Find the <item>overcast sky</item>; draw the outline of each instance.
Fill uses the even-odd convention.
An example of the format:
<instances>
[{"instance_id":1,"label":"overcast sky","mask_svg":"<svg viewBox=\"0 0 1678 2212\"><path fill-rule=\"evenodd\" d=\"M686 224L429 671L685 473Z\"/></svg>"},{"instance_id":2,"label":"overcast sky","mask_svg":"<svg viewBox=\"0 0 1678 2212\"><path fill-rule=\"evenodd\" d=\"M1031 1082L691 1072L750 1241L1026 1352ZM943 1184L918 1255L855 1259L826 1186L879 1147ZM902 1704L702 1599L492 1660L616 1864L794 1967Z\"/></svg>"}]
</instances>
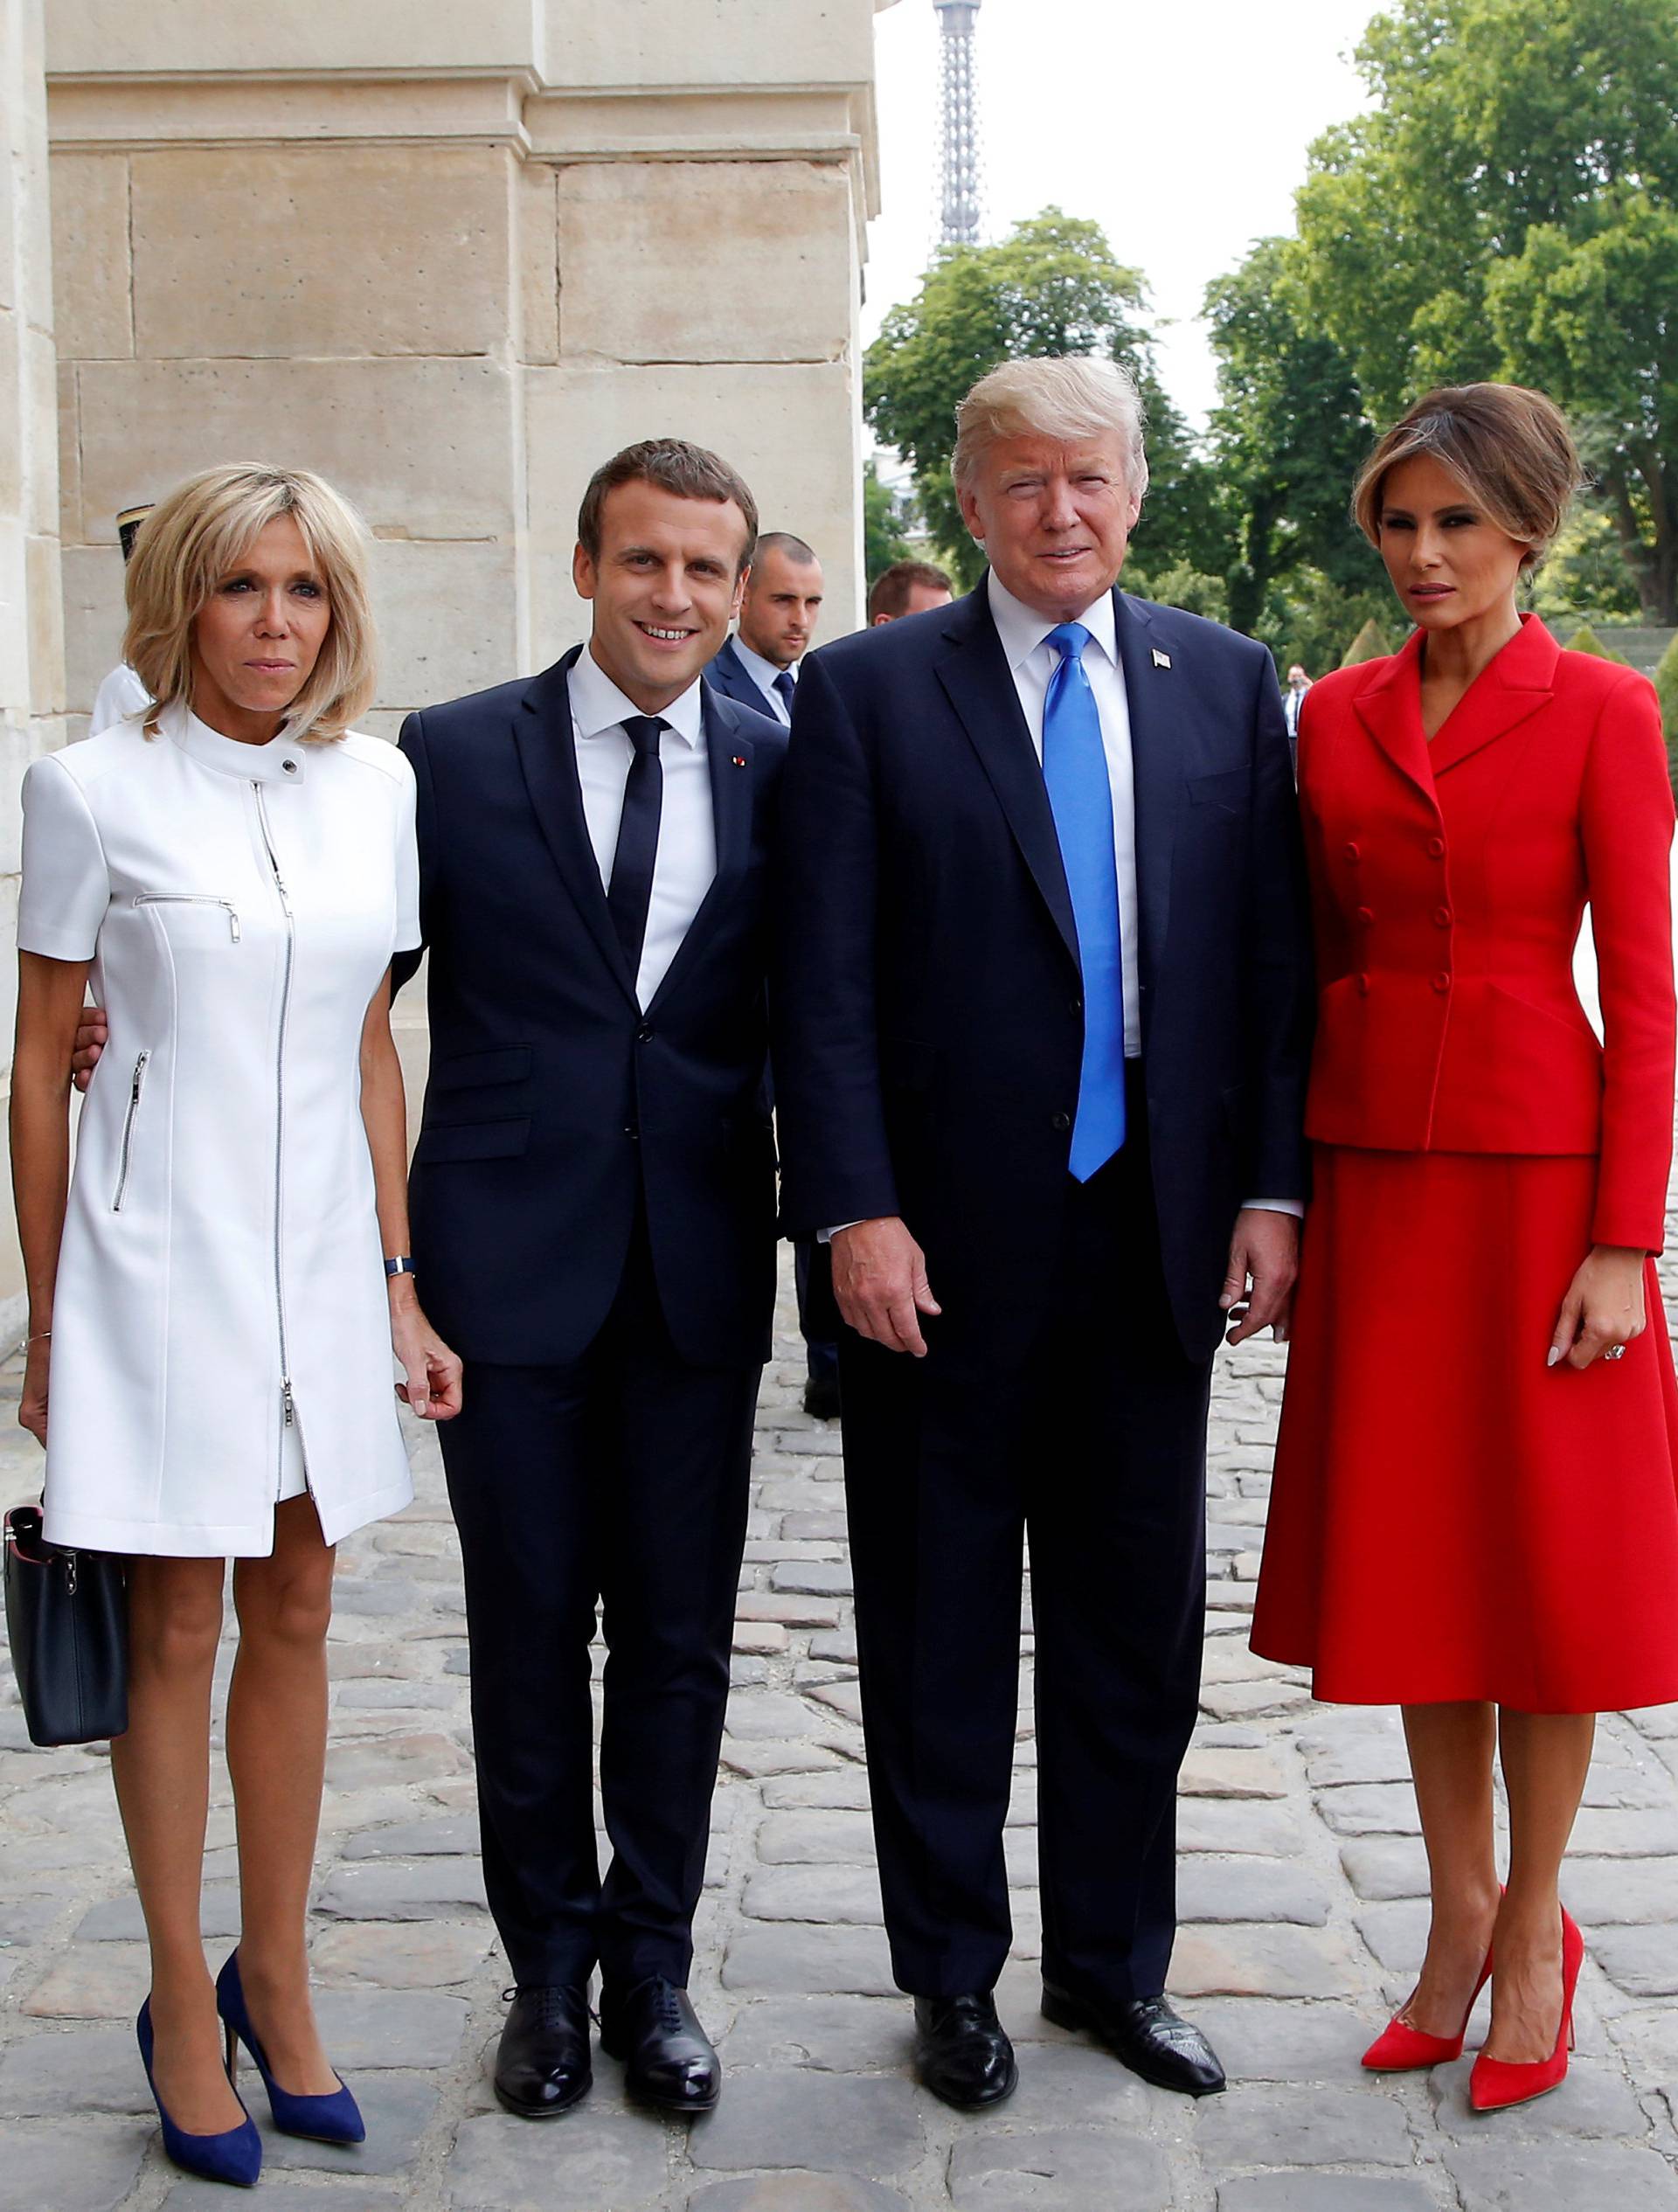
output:
<instances>
[{"instance_id":1,"label":"overcast sky","mask_svg":"<svg viewBox=\"0 0 1678 2212\"><path fill-rule=\"evenodd\" d=\"M1205 283L1234 265L1254 237L1293 230L1292 194L1305 175L1307 146L1326 125L1356 112L1364 94L1349 57L1378 0L1294 0L1278 9L1245 0L1172 0L1141 7L1129 0L982 0L978 31L987 237L999 239L1015 221L1052 203L1102 224L1119 258L1144 272L1157 315L1170 321L1159 357L1166 387L1196 421L1215 400L1213 363L1198 316ZM935 240L939 30L932 0L900 0L876 17L884 212L870 227L864 336L871 340L887 308L912 296Z\"/></svg>"}]
</instances>

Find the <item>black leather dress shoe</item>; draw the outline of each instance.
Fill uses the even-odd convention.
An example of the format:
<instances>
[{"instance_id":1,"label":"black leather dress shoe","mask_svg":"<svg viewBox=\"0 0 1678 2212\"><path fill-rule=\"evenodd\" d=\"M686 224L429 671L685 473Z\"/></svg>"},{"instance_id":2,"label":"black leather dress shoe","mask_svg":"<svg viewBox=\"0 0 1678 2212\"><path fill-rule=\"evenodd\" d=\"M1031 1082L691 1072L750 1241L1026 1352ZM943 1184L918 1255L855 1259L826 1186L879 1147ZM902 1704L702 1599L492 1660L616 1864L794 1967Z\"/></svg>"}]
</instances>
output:
<instances>
[{"instance_id":1,"label":"black leather dress shoe","mask_svg":"<svg viewBox=\"0 0 1678 2212\"><path fill-rule=\"evenodd\" d=\"M1227 2086L1224 2070L1201 2032L1178 2015L1162 1996L1128 2000L1092 2000L1074 1995L1045 1981L1043 1989L1043 2015L1063 2028L1087 2032L1109 2048L1132 2070L1157 2087L1197 2097L1217 2093Z\"/></svg>"},{"instance_id":2,"label":"black leather dress shoe","mask_svg":"<svg viewBox=\"0 0 1678 2212\"><path fill-rule=\"evenodd\" d=\"M1017 2074L1012 2044L1000 2023L990 1992L979 1992L946 1998L915 1997L916 2040L915 2058L919 2081L934 2094L957 2109L972 2110L996 2105L1009 2096L1016 2086Z\"/></svg>"},{"instance_id":3,"label":"black leather dress shoe","mask_svg":"<svg viewBox=\"0 0 1678 2212\"><path fill-rule=\"evenodd\" d=\"M836 1374L813 1374L808 1376L802 1396L802 1407L808 1416L827 1421L841 1418L840 1383Z\"/></svg>"},{"instance_id":4,"label":"black leather dress shoe","mask_svg":"<svg viewBox=\"0 0 1678 2212\"><path fill-rule=\"evenodd\" d=\"M699 2114L714 2109L721 2094L722 2070L718 2056L697 2019L686 1992L661 1977L650 1977L621 1994L603 1989L600 2018L602 2046L610 2055L626 2063L626 2089L641 2099L669 2111Z\"/></svg>"},{"instance_id":5,"label":"black leather dress shoe","mask_svg":"<svg viewBox=\"0 0 1678 2212\"><path fill-rule=\"evenodd\" d=\"M587 1987L579 1986L533 1986L517 1988L499 2042L494 2076L495 2094L505 2110L530 2119L556 2116L579 2103L593 2084Z\"/></svg>"}]
</instances>

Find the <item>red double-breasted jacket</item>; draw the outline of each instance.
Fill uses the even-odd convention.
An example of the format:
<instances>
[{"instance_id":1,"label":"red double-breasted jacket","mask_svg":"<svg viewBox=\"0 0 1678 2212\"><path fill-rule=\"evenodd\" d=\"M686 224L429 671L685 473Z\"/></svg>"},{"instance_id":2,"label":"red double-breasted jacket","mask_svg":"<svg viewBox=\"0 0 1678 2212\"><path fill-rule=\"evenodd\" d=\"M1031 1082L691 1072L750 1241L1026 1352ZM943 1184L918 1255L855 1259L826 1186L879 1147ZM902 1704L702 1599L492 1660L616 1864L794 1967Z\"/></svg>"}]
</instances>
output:
<instances>
[{"instance_id":1,"label":"red double-breasted jacket","mask_svg":"<svg viewBox=\"0 0 1678 2212\"><path fill-rule=\"evenodd\" d=\"M1661 1249L1673 1136L1675 1030L1669 862L1675 815L1655 695L1646 678L1614 662L1562 650L1538 618L1528 615L1431 740L1420 717L1420 633L1397 655L1329 675L1306 694L1298 760L1319 965L1319 1019L1306 1127L1311 1139L1336 1146L1520 1155L1599 1154L1593 1238L1599 1243ZM1573 988L1572 954L1587 900L1597 942L1605 1042L1599 1044Z\"/></svg>"}]
</instances>

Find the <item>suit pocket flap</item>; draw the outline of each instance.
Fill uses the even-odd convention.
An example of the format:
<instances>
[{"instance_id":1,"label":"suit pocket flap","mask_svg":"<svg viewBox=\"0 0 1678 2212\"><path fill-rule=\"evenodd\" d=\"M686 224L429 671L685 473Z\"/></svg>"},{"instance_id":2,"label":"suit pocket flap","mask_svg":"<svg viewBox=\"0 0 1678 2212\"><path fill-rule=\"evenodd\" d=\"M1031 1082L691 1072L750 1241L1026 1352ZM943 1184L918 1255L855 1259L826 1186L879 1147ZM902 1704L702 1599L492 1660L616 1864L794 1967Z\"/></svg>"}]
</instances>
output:
<instances>
[{"instance_id":1,"label":"suit pocket flap","mask_svg":"<svg viewBox=\"0 0 1678 2212\"><path fill-rule=\"evenodd\" d=\"M527 1151L531 1121L526 1117L502 1120L425 1128L420 1135L413 1155L414 1166L517 1157Z\"/></svg>"},{"instance_id":2,"label":"suit pocket flap","mask_svg":"<svg viewBox=\"0 0 1678 2212\"><path fill-rule=\"evenodd\" d=\"M1191 803L1217 808L1233 813L1244 810L1248 802L1251 787L1251 768L1246 765L1234 769L1185 778L1185 786Z\"/></svg>"},{"instance_id":3,"label":"suit pocket flap","mask_svg":"<svg viewBox=\"0 0 1678 2212\"><path fill-rule=\"evenodd\" d=\"M429 1073L429 1086L437 1091L510 1084L528 1080L532 1073L532 1050L526 1044L450 1055L433 1061Z\"/></svg>"}]
</instances>

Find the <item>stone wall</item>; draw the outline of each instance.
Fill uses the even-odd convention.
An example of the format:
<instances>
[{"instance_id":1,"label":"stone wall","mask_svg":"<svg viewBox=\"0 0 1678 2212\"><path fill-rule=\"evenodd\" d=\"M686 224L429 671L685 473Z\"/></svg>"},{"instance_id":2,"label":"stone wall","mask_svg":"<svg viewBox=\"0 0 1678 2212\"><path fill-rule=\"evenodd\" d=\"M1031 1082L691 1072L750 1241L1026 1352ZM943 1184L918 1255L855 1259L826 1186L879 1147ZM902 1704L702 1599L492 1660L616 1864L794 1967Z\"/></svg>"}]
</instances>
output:
<instances>
[{"instance_id":1,"label":"stone wall","mask_svg":"<svg viewBox=\"0 0 1678 2212\"><path fill-rule=\"evenodd\" d=\"M46 224L47 156L40 0L0 0L0 1061L8 1093L15 995L16 916L20 862L18 787L28 760L64 741L64 675L59 559L59 494L54 414L52 293ZM0 1203L0 1342L10 1342L22 1323L21 1272L10 1206Z\"/></svg>"},{"instance_id":2,"label":"stone wall","mask_svg":"<svg viewBox=\"0 0 1678 2212\"><path fill-rule=\"evenodd\" d=\"M220 0L52 0L47 56L57 285L69 704L84 714L117 646L121 593L114 515L207 461L262 454L318 468L357 502L374 531L385 669L375 726L392 734L399 711L545 664L583 629L569 574L577 501L594 464L633 437L683 433L718 447L752 482L767 524L807 535L827 558L834 632L860 620L858 309L864 223L875 193L870 0L294 0L282 10L284 61Z\"/></svg>"}]
</instances>

